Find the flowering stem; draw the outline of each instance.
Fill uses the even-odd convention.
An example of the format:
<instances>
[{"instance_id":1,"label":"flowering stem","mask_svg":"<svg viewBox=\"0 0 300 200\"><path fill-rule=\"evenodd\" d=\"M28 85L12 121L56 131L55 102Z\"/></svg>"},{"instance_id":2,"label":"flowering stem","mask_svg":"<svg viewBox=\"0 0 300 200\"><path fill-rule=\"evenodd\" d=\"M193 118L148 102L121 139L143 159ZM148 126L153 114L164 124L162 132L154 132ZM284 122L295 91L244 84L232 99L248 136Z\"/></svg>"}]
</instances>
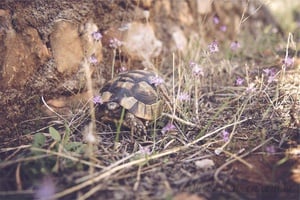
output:
<instances>
[{"instance_id":1,"label":"flowering stem","mask_svg":"<svg viewBox=\"0 0 300 200\"><path fill-rule=\"evenodd\" d=\"M88 93L87 91L88 97L89 100L90 98L89 104L91 119L91 126L88 131L89 133L94 135L95 133L96 127L96 123L95 110L93 101L90 100L93 99L93 90L92 81L90 76L91 74L90 69L90 65L86 57L83 62L83 66L85 70L85 72L87 83ZM88 142L88 154L91 161L93 158L93 147L94 145L90 142ZM88 172L93 173L94 169L93 165L92 167L91 165Z\"/></svg>"},{"instance_id":2,"label":"flowering stem","mask_svg":"<svg viewBox=\"0 0 300 200\"><path fill-rule=\"evenodd\" d=\"M124 119L125 114L125 110L123 107L120 118L116 125L117 127L117 131L116 135L115 142L119 142L119 137L121 129L122 124Z\"/></svg>"},{"instance_id":3,"label":"flowering stem","mask_svg":"<svg viewBox=\"0 0 300 200\"><path fill-rule=\"evenodd\" d=\"M113 56L112 67L111 71L112 70L111 74L111 78L115 77L114 76L115 60L116 56L116 49L113 49Z\"/></svg>"},{"instance_id":4,"label":"flowering stem","mask_svg":"<svg viewBox=\"0 0 300 200\"><path fill-rule=\"evenodd\" d=\"M176 109L176 102L175 87L175 54L173 53L172 65L173 67L172 74L173 72L172 77L172 92L173 94L172 93L173 99L173 114L175 117ZM173 124L173 120L172 118L172 122Z\"/></svg>"},{"instance_id":5,"label":"flowering stem","mask_svg":"<svg viewBox=\"0 0 300 200\"><path fill-rule=\"evenodd\" d=\"M194 81L194 85L195 95L195 110L196 118L199 119L199 115L197 114L199 114L198 105L198 91L197 80L195 77Z\"/></svg>"}]
</instances>

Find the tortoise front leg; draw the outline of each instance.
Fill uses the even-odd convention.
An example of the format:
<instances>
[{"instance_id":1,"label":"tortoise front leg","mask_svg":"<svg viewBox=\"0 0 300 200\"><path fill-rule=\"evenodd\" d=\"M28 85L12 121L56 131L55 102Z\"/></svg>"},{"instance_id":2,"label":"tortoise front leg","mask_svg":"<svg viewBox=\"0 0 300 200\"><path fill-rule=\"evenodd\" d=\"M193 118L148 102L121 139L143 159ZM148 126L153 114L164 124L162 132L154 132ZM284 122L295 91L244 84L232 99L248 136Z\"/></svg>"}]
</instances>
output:
<instances>
[{"instance_id":1,"label":"tortoise front leg","mask_svg":"<svg viewBox=\"0 0 300 200\"><path fill-rule=\"evenodd\" d=\"M146 128L143 122L139 118L135 117L132 113L128 112L127 112L124 119L124 125L131 129L132 138L134 133L137 133L138 135L145 134L147 133Z\"/></svg>"}]
</instances>

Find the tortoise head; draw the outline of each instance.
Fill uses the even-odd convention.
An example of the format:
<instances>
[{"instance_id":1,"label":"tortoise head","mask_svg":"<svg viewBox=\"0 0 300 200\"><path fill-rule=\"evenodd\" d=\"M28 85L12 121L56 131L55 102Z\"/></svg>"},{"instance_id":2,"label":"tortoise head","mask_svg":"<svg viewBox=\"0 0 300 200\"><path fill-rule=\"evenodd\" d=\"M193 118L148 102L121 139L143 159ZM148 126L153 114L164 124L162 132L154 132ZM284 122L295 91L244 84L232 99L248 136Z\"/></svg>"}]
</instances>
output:
<instances>
[{"instance_id":1,"label":"tortoise head","mask_svg":"<svg viewBox=\"0 0 300 200\"><path fill-rule=\"evenodd\" d=\"M120 108L120 105L118 103L114 102L108 102L106 105L107 109L111 111L115 111Z\"/></svg>"},{"instance_id":2,"label":"tortoise head","mask_svg":"<svg viewBox=\"0 0 300 200\"><path fill-rule=\"evenodd\" d=\"M96 111L96 118L100 119L104 121L111 122L116 122L116 120L119 120L121 116L123 107L118 103L113 101L109 101L111 102L106 102L102 104L97 106Z\"/></svg>"}]
</instances>

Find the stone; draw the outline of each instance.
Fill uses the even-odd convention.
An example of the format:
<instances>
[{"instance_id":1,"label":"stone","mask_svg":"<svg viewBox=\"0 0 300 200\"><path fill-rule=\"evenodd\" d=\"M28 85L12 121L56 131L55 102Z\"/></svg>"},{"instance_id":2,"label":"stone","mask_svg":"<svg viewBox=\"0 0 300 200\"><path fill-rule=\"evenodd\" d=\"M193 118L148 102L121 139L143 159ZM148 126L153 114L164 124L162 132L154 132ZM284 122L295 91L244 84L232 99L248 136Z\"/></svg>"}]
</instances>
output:
<instances>
[{"instance_id":1,"label":"stone","mask_svg":"<svg viewBox=\"0 0 300 200\"><path fill-rule=\"evenodd\" d=\"M0 62L0 73L1 77L0 83L0 87L5 88L10 87L19 88L25 85L28 79L50 56L49 52L47 48L42 42L38 33L37 30L31 27L26 27L20 32L16 32L13 28L11 22L11 17L8 11L0 10L0 21L1 25L0 36L1 39L0 44L0 57L3 58Z\"/></svg>"},{"instance_id":2,"label":"stone","mask_svg":"<svg viewBox=\"0 0 300 200\"><path fill-rule=\"evenodd\" d=\"M57 69L59 72L67 75L76 72L83 58L83 49L81 43L81 41L78 30L79 28L77 24L67 21L62 20L57 22L54 26L53 31L50 36L50 41L54 59L56 64Z\"/></svg>"},{"instance_id":3,"label":"stone","mask_svg":"<svg viewBox=\"0 0 300 200\"><path fill-rule=\"evenodd\" d=\"M187 45L187 39L184 33L179 27L175 26L171 28L173 29L171 30L173 30L171 34L172 34L172 38L175 44L175 48L181 52L182 53L184 53L186 49Z\"/></svg>"},{"instance_id":4,"label":"stone","mask_svg":"<svg viewBox=\"0 0 300 200\"><path fill-rule=\"evenodd\" d=\"M176 9L181 9L176 12L173 13L178 17L178 18L181 23L187 26L189 26L193 24L194 20L192 13L191 15L191 10L188 5L187 2L183 1L180 1L176 2L176 4L180 4L176 6Z\"/></svg>"},{"instance_id":5,"label":"stone","mask_svg":"<svg viewBox=\"0 0 300 200\"><path fill-rule=\"evenodd\" d=\"M133 23L128 24L128 30L123 33L125 33L122 39L123 42L122 51L127 54L129 58L143 61L145 60L149 60L156 57L161 53L162 49L162 42L156 38L153 28L150 24L146 24L133 22Z\"/></svg>"},{"instance_id":6,"label":"stone","mask_svg":"<svg viewBox=\"0 0 300 200\"><path fill-rule=\"evenodd\" d=\"M197 5L197 10L198 14L202 15L207 14L212 12L212 0L198 0L196 1Z\"/></svg>"},{"instance_id":7,"label":"stone","mask_svg":"<svg viewBox=\"0 0 300 200\"><path fill-rule=\"evenodd\" d=\"M102 61L102 45L101 40L97 41L93 38L92 34L95 32L98 32L98 28L91 20L81 25L80 25L67 21L62 20L55 23L53 31L50 36L50 41L53 53L54 58L58 72L68 75L76 73L81 65L85 56L87 60L92 56L96 58L98 63Z\"/></svg>"}]
</instances>

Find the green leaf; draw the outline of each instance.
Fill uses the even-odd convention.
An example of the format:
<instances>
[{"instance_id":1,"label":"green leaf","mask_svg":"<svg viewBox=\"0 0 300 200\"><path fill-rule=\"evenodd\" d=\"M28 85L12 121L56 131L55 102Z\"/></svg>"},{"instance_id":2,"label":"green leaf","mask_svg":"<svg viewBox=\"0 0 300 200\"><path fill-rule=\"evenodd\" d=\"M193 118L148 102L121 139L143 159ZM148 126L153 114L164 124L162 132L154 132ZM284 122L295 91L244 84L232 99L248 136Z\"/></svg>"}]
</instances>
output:
<instances>
[{"instance_id":1,"label":"green leaf","mask_svg":"<svg viewBox=\"0 0 300 200\"><path fill-rule=\"evenodd\" d=\"M66 127L62 140L62 142L63 146L64 146L68 143L70 139L70 135L71 131L69 127L69 126L66 125L65 127Z\"/></svg>"},{"instance_id":2,"label":"green leaf","mask_svg":"<svg viewBox=\"0 0 300 200\"><path fill-rule=\"evenodd\" d=\"M33 144L32 145L33 147L37 147L38 148L43 146L45 142L45 136L41 133L36 133L34 136Z\"/></svg>"},{"instance_id":3,"label":"green leaf","mask_svg":"<svg viewBox=\"0 0 300 200\"><path fill-rule=\"evenodd\" d=\"M60 142L61 140L61 136L59 132L54 128L53 127L49 127L49 132L51 136L55 141Z\"/></svg>"},{"instance_id":4,"label":"green leaf","mask_svg":"<svg viewBox=\"0 0 300 200\"><path fill-rule=\"evenodd\" d=\"M69 143L65 145L66 150L71 151L75 151L83 146L83 143L81 142L69 142Z\"/></svg>"}]
</instances>

